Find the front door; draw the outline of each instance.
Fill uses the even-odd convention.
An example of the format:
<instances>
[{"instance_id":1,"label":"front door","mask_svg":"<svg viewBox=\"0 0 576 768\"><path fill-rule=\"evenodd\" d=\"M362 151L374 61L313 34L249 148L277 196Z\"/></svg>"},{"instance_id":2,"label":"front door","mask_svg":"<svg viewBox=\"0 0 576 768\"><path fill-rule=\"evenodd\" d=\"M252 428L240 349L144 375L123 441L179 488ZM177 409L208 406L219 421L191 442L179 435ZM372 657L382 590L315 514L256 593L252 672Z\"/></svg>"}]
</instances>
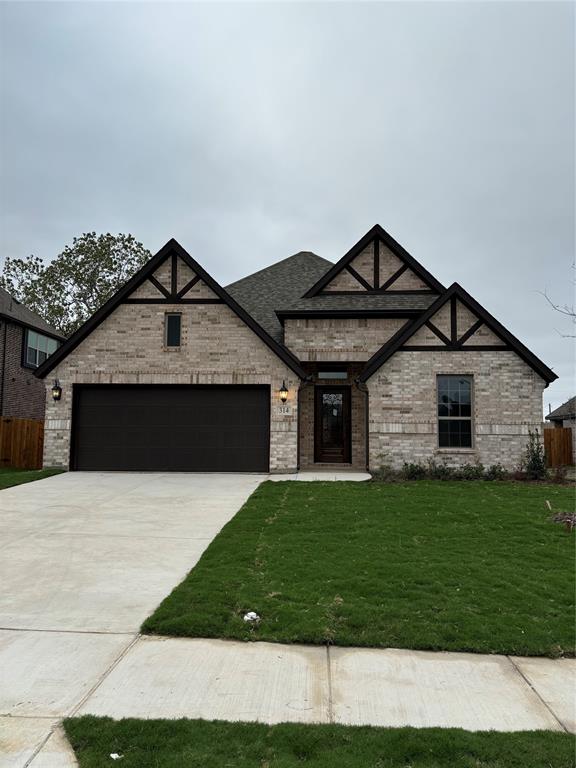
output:
<instances>
[{"instance_id":1,"label":"front door","mask_svg":"<svg viewBox=\"0 0 576 768\"><path fill-rule=\"evenodd\" d=\"M350 463L350 387L316 387L315 392L315 461L322 463Z\"/></svg>"}]
</instances>

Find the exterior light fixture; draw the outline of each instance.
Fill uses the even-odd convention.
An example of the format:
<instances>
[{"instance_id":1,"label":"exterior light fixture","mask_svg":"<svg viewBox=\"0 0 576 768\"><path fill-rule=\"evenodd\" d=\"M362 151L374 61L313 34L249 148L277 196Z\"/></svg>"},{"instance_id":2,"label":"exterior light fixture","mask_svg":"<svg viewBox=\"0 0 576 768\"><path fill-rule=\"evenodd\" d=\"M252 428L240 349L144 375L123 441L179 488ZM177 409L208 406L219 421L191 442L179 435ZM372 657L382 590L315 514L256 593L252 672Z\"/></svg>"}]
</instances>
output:
<instances>
[{"instance_id":1,"label":"exterior light fixture","mask_svg":"<svg viewBox=\"0 0 576 768\"><path fill-rule=\"evenodd\" d=\"M285 381L283 381L282 386L279 391L280 399L282 403L286 403L288 396L288 390L286 386Z\"/></svg>"},{"instance_id":2,"label":"exterior light fixture","mask_svg":"<svg viewBox=\"0 0 576 768\"><path fill-rule=\"evenodd\" d=\"M58 379L55 379L51 390L53 401L61 401L62 389Z\"/></svg>"}]
</instances>

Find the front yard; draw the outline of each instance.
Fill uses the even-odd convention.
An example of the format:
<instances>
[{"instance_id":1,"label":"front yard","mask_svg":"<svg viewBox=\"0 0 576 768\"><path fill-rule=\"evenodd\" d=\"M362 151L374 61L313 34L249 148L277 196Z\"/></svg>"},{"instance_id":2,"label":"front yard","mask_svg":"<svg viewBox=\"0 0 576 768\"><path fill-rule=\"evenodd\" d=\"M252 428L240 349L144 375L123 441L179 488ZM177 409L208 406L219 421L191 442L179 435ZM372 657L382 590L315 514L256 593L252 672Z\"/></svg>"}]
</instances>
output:
<instances>
[{"instance_id":1,"label":"front yard","mask_svg":"<svg viewBox=\"0 0 576 768\"><path fill-rule=\"evenodd\" d=\"M544 500L549 499L555 509L573 509L573 488L496 482L445 482L423 481L400 484L265 482L210 545L195 568L143 625L143 632L183 636L231 638L282 642L407 648L550 656L574 655L574 598L573 537L551 521ZM262 618L257 625L245 623L243 615L252 610Z\"/></svg>"},{"instance_id":2,"label":"front yard","mask_svg":"<svg viewBox=\"0 0 576 768\"><path fill-rule=\"evenodd\" d=\"M266 724L195 720L129 720L115 721L108 718L84 717L65 721L65 730L74 748L81 768L100 768L114 764L112 754L118 754L123 768L224 768L302 768L427 768L573 768L573 737L564 733L541 731L511 733L471 732L455 729L433 729L353 727L337 725Z\"/></svg>"},{"instance_id":3,"label":"front yard","mask_svg":"<svg viewBox=\"0 0 576 768\"><path fill-rule=\"evenodd\" d=\"M0 468L0 490L52 476L63 472L64 470L56 468L37 470L27 470L11 468Z\"/></svg>"}]
</instances>

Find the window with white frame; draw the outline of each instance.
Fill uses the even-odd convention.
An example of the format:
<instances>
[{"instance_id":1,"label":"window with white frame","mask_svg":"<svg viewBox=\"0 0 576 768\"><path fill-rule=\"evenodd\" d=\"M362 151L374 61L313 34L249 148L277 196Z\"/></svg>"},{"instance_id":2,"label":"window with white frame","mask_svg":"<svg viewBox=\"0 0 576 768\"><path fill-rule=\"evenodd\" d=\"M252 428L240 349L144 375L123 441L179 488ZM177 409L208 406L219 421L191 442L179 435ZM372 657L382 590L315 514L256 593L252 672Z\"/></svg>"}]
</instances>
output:
<instances>
[{"instance_id":1,"label":"window with white frame","mask_svg":"<svg viewBox=\"0 0 576 768\"><path fill-rule=\"evenodd\" d=\"M24 355L24 364L31 367L38 367L58 348L59 344L57 340L32 330L26 330L24 338L25 342Z\"/></svg>"},{"instance_id":2,"label":"window with white frame","mask_svg":"<svg viewBox=\"0 0 576 768\"><path fill-rule=\"evenodd\" d=\"M472 448L472 376L438 375L437 380L438 439L439 448Z\"/></svg>"}]
</instances>

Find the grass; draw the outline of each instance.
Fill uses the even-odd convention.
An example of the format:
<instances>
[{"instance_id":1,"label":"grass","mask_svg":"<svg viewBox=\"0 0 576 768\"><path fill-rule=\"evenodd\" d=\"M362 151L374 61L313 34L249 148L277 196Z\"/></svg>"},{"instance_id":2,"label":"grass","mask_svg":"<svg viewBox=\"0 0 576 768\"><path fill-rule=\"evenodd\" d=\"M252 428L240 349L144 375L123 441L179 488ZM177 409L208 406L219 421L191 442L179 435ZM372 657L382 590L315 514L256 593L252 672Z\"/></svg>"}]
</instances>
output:
<instances>
[{"instance_id":1,"label":"grass","mask_svg":"<svg viewBox=\"0 0 576 768\"><path fill-rule=\"evenodd\" d=\"M18 485L38 480L58 474L62 473L64 470L57 468L38 470L27 470L11 468L0 468L0 490L12 487Z\"/></svg>"},{"instance_id":2,"label":"grass","mask_svg":"<svg viewBox=\"0 0 576 768\"><path fill-rule=\"evenodd\" d=\"M144 623L143 632L167 635L308 643L555 656L574 654L574 539L550 519L544 500L550 499L554 509L572 509L574 494L570 487L506 483L421 481L393 484L268 482L261 485L210 545L195 568ZM243 615L252 609L262 617L258 627L244 623Z\"/></svg>"},{"instance_id":3,"label":"grass","mask_svg":"<svg viewBox=\"0 0 576 768\"><path fill-rule=\"evenodd\" d=\"M122 768L274 768L428 768L574 768L574 738L564 733L541 731L509 733L489 732L471 732L455 729L432 729L355 727L338 725L307 725L286 723L272 726L256 723L192 720L115 720L88 716L64 721L64 726L81 768L99 768L113 764L110 753L122 754Z\"/></svg>"}]
</instances>

